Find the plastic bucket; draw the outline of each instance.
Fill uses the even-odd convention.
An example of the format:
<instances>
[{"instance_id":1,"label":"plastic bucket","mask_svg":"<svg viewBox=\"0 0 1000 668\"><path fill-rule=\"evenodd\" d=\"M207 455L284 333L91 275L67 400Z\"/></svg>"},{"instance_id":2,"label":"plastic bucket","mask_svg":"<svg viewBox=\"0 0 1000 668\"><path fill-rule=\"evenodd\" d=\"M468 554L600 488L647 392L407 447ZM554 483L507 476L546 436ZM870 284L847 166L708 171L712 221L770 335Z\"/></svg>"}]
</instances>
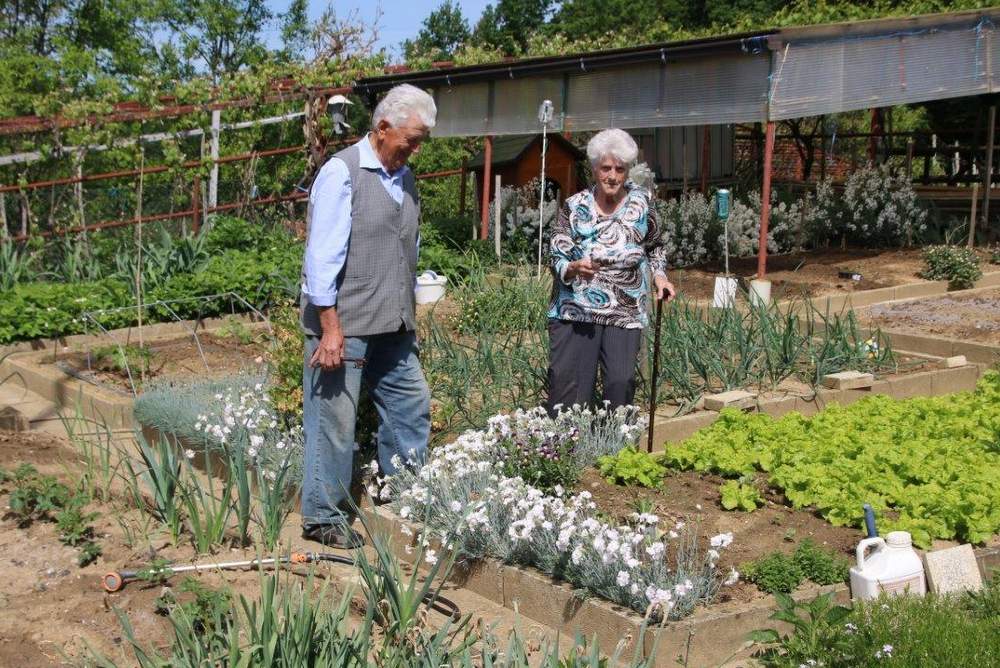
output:
<instances>
[{"instance_id":1,"label":"plastic bucket","mask_svg":"<svg viewBox=\"0 0 1000 668\"><path fill-rule=\"evenodd\" d=\"M416 304L428 304L438 302L445 294L445 285L447 281L447 276L440 276L433 271L429 270L417 276L417 282L415 290Z\"/></svg>"}]
</instances>

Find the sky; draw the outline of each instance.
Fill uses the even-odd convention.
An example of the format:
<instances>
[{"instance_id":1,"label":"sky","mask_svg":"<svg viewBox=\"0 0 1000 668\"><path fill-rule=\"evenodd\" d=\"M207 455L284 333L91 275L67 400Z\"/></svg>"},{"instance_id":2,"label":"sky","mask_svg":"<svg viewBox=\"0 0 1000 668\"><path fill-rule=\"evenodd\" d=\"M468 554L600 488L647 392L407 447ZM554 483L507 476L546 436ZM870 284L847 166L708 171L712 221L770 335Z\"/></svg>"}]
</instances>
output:
<instances>
[{"instance_id":1,"label":"sky","mask_svg":"<svg viewBox=\"0 0 1000 668\"><path fill-rule=\"evenodd\" d=\"M377 17L377 9L381 5L381 17L379 23L379 39L378 46L387 48L393 56L398 56L400 52L399 46L403 40L415 37L419 31L425 18L444 1L442 0L309 0L309 15L312 20L318 19L326 8L332 2L338 16L344 18L354 10L358 10L360 18L369 24ZM454 0L461 8L464 15L472 28L490 0ZM271 0L269 4L274 14L281 16L290 4L290 0ZM281 36L274 29L268 36L270 40L278 40Z\"/></svg>"}]
</instances>

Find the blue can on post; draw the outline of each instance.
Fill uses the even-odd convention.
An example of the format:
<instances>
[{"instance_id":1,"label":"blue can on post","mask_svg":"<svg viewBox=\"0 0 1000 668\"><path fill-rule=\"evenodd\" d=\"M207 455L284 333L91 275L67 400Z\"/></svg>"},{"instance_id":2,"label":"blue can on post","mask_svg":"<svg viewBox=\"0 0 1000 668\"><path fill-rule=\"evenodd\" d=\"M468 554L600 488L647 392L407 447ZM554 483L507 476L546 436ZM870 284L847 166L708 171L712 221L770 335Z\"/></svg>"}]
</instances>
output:
<instances>
[{"instance_id":1,"label":"blue can on post","mask_svg":"<svg viewBox=\"0 0 1000 668\"><path fill-rule=\"evenodd\" d=\"M716 194L716 212L719 220L727 220L730 214L731 191L727 189L719 189Z\"/></svg>"}]
</instances>

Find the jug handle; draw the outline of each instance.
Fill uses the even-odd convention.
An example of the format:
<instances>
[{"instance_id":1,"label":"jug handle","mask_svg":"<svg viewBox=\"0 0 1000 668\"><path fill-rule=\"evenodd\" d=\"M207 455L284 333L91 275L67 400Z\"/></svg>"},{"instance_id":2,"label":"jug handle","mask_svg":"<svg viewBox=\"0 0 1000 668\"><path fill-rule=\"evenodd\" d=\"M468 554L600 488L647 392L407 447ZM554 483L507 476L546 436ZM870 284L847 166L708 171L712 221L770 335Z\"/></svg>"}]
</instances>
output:
<instances>
[{"instance_id":1,"label":"jug handle","mask_svg":"<svg viewBox=\"0 0 1000 668\"><path fill-rule=\"evenodd\" d=\"M885 542L883 538L876 536L877 537L866 538L860 541L856 549L857 567L859 570L863 570L867 549L872 546L877 545L881 545L884 549L885 545Z\"/></svg>"}]
</instances>

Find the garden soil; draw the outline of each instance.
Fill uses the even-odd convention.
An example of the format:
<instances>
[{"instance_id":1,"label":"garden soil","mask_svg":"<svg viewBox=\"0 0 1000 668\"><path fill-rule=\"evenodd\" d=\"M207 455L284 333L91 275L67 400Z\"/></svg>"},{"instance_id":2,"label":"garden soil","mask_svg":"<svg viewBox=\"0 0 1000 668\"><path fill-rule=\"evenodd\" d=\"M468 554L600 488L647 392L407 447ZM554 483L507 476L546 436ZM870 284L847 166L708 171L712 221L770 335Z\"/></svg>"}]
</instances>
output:
<instances>
[{"instance_id":1,"label":"garden soil","mask_svg":"<svg viewBox=\"0 0 1000 668\"><path fill-rule=\"evenodd\" d=\"M731 567L741 570L741 565L776 551L791 553L803 539L810 538L816 544L846 558L852 555L857 544L864 536L863 531L850 527L835 527L811 512L793 509L783 505L783 498L770 490L764 494L765 505L752 512L726 511L721 507L719 487L724 481L723 477L692 472L670 472L659 490L608 484L594 469L587 469L578 489L589 491L600 510L620 522L636 511L640 502L649 505L665 527L677 521L696 526L703 545L711 537L721 533L733 532L733 543L722 551L719 567L727 571ZM753 585L741 581L736 586L723 588L721 592L722 600L751 601L765 596Z\"/></svg>"},{"instance_id":2,"label":"garden soil","mask_svg":"<svg viewBox=\"0 0 1000 668\"><path fill-rule=\"evenodd\" d=\"M772 297L778 299L806 296L819 297L894 286L922 281L918 274L924 267L920 249L869 250L861 249L824 249L769 256L767 262L767 278L772 281ZM723 267L715 264L687 269L679 269L670 273L671 279L679 291L688 298L712 299L715 277L722 275ZM757 274L757 257L730 259L730 272L747 283ZM856 281L839 277L841 271L861 274L861 281Z\"/></svg>"},{"instance_id":3,"label":"garden soil","mask_svg":"<svg viewBox=\"0 0 1000 668\"><path fill-rule=\"evenodd\" d=\"M1000 345L1000 289L962 293L909 301L875 305L861 312L862 317L883 329L895 332L970 341L992 345Z\"/></svg>"},{"instance_id":4,"label":"garden soil","mask_svg":"<svg viewBox=\"0 0 1000 668\"><path fill-rule=\"evenodd\" d=\"M250 341L241 341L235 337L224 337L209 333L201 333L197 344L192 336L163 340L156 340L144 344L151 354L145 380L145 384L188 380L193 377L200 378L221 378L242 373L255 373L263 371L262 365L266 362L267 344L259 336ZM88 365L88 351L73 351L58 354L54 360L48 357L42 362L55 363L62 368L90 381L131 395L130 372L138 392L143 386L138 369L112 369L93 357Z\"/></svg>"}]
</instances>

